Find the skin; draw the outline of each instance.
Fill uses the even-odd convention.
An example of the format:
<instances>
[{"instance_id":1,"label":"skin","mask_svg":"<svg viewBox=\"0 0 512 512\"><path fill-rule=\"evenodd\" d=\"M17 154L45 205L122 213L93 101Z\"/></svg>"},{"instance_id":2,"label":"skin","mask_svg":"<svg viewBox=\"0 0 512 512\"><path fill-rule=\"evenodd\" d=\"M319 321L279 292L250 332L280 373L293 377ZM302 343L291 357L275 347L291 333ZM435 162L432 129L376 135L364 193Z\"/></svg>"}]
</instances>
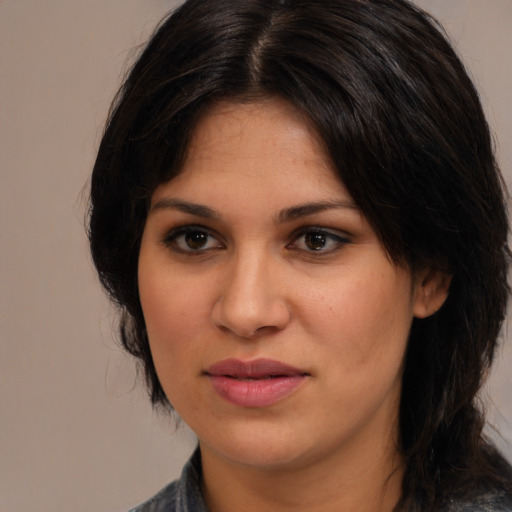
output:
<instances>
[{"instance_id":1,"label":"skin","mask_svg":"<svg viewBox=\"0 0 512 512\"><path fill-rule=\"evenodd\" d=\"M428 270L414 274L392 263L367 222L331 168L316 135L305 118L284 101L272 99L254 104L218 103L205 114L195 130L181 174L155 189L142 240L139 263L139 288L152 354L161 384L174 408L198 436L202 456L204 493L211 512L292 510L353 511L391 510L399 498L402 475L401 459L397 449L397 423L404 353L413 316L431 315L442 303L447 293L446 279ZM217 394L204 369L228 357L247 361L267 357L296 367L308 375L294 393L267 407L238 407ZM297 208L306 204L324 205L316 208Z\"/></svg>"}]
</instances>

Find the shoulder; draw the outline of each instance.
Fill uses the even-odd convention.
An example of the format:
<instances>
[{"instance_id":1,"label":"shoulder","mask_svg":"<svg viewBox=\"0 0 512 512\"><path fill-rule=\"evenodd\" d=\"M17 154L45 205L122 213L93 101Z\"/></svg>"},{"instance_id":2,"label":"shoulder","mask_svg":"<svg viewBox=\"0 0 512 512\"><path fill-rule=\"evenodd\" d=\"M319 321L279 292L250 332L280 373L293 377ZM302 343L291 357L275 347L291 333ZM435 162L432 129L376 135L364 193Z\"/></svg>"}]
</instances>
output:
<instances>
[{"instance_id":1,"label":"shoulder","mask_svg":"<svg viewBox=\"0 0 512 512\"><path fill-rule=\"evenodd\" d=\"M481 465L484 469L466 479L457 487L452 488L451 495L447 493L442 507L440 507L439 512L512 512L512 466L493 445L485 444L483 451L485 458L485 465Z\"/></svg>"},{"instance_id":2,"label":"shoulder","mask_svg":"<svg viewBox=\"0 0 512 512\"><path fill-rule=\"evenodd\" d=\"M449 500L441 510L441 512L512 512L512 501L509 495L504 492L491 491L471 498L465 499L461 498Z\"/></svg>"},{"instance_id":3,"label":"shoulder","mask_svg":"<svg viewBox=\"0 0 512 512\"><path fill-rule=\"evenodd\" d=\"M151 498L138 506L130 510L129 512L172 512L177 511L177 502L179 481L174 481L168 485Z\"/></svg>"},{"instance_id":4,"label":"shoulder","mask_svg":"<svg viewBox=\"0 0 512 512\"><path fill-rule=\"evenodd\" d=\"M441 507L440 512L512 512L512 482L510 470L510 466L507 466L505 472L501 473L502 480L501 483L495 482L492 483L488 482L475 481L472 488L466 487L466 491L457 493L446 500L443 507Z\"/></svg>"},{"instance_id":5,"label":"shoulder","mask_svg":"<svg viewBox=\"0 0 512 512\"><path fill-rule=\"evenodd\" d=\"M199 450L196 451L184 467L180 478L165 487L150 499L138 506L128 512L208 512L207 508L204 501L201 486L201 463Z\"/></svg>"}]
</instances>

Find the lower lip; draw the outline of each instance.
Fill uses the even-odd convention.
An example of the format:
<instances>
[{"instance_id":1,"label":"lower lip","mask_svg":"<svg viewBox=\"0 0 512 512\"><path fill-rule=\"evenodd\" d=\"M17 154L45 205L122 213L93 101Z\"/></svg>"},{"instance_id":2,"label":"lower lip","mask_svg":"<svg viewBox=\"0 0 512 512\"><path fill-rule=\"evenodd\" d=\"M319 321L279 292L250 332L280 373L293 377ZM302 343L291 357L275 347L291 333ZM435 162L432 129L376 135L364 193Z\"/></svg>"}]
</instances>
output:
<instances>
[{"instance_id":1,"label":"lower lip","mask_svg":"<svg viewBox=\"0 0 512 512\"><path fill-rule=\"evenodd\" d=\"M216 392L223 398L229 402L239 407L256 408L267 407L282 400L293 393L305 380L307 376L301 375L297 375L251 380L237 379L224 376L210 376L209 377Z\"/></svg>"}]
</instances>

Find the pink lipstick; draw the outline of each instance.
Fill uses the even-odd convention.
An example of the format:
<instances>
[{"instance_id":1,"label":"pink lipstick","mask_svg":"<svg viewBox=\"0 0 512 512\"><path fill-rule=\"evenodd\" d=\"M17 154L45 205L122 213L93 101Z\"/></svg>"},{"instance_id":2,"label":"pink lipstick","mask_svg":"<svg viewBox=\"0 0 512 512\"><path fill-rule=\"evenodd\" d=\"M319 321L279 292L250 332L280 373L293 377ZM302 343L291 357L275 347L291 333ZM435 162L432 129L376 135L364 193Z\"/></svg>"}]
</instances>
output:
<instances>
[{"instance_id":1,"label":"pink lipstick","mask_svg":"<svg viewBox=\"0 0 512 512\"><path fill-rule=\"evenodd\" d=\"M237 406L255 408L269 406L283 399L293 393L308 377L308 373L281 362L267 359L257 359L249 361L243 361L236 359L227 359L214 364L205 371L205 375L210 379L215 390L221 397Z\"/></svg>"}]
</instances>

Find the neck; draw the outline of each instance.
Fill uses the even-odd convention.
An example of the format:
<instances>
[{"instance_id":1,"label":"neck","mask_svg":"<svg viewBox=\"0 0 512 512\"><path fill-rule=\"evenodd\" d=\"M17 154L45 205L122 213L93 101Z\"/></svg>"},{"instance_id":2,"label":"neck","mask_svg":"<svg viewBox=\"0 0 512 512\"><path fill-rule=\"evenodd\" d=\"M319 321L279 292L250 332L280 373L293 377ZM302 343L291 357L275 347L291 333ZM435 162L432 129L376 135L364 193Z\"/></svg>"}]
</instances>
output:
<instances>
[{"instance_id":1,"label":"neck","mask_svg":"<svg viewBox=\"0 0 512 512\"><path fill-rule=\"evenodd\" d=\"M400 498L403 475L403 461L394 448L384 447L380 450L344 454L342 464L338 456L326 456L321 462L298 464L292 466L273 468L255 468L234 463L215 454L206 447L201 445L203 472L203 486L206 501L211 512L290 512L311 512L315 511L330 512L391 512Z\"/></svg>"}]
</instances>

